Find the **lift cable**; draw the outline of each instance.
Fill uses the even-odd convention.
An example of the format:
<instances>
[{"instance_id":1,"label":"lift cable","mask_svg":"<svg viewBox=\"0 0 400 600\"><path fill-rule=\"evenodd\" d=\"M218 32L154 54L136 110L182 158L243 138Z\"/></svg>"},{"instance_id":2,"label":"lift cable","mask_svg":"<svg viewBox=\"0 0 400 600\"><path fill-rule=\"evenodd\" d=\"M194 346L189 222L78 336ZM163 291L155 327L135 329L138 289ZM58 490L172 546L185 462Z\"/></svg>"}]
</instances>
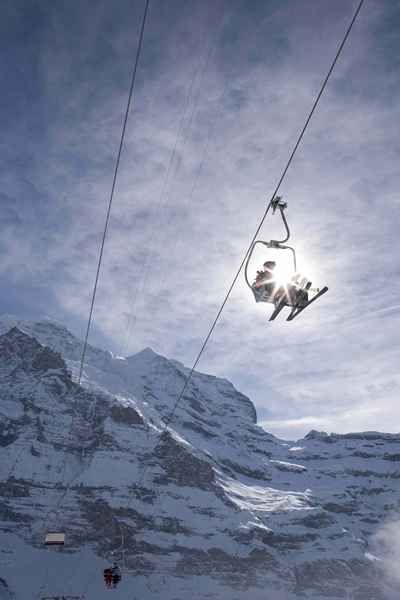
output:
<instances>
[{"instance_id":1,"label":"lift cable","mask_svg":"<svg viewBox=\"0 0 400 600\"><path fill-rule=\"evenodd\" d=\"M176 411L181 402L196 368L217 324L245 263L248 255L267 217L272 202L275 198L284 180L320 100L352 29L365 0L360 1L336 53L335 57L322 84L318 94L315 99L310 112L301 131L275 188L270 201L262 217L222 303L207 334L170 413L164 422L164 434L174 418ZM126 126L142 43L149 0L146 0L146 4L143 19L128 102L116 164L108 209L101 247L87 328L81 360L79 379L80 384L82 374L87 344L92 318L103 253L114 192L120 158L122 150ZM146 465L140 478L139 487L142 483L148 467ZM156 449L162 437L161 435L154 448ZM124 550L125 542L122 538L122 550ZM123 562L125 566L125 555L123 551Z\"/></svg>"},{"instance_id":2,"label":"lift cable","mask_svg":"<svg viewBox=\"0 0 400 600\"><path fill-rule=\"evenodd\" d=\"M100 273L104 249L109 223L117 177L124 141L126 129L130 108L138 67L140 57L142 49L144 33L148 9L150 0L146 0L141 26L136 54L129 93L123 124L120 141L113 177L109 201L106 216L105 223L99 255L89 314L83 348L81 357L78 381L80 385L82 376L85 357L87 349L88 341L92 320L95 301Z\"/></svg>"},{"instance_id":3,"label":"lift cable","mask_svg":"<svg viewBox=\"0 0 400 600\"><path fill-rule=\"evenodd\" d=\"M104 249L109 223L119 167L124 142L127 123L135 85L137 72L142 49L145 27L150 0L146 0L140 30L129 92L118 151L114 171L110 195L100 249L89 314L86 332L81 356L78 383L80 385L82 376L84 363L92 319L100 272ZM71 480L68 485L65 492L60 497L55 508L56 513L60 508L73 480ZM62 479L61 483L64 484L66 461L64 460ZM48 574L46 571L45 579L42 583L39 594L43 591ZM46 526L49 515L52 511L47 512L44 521L44 528ZM74 418L72 418L69 432L72 432Z\"/></svg>"},{"instance_id":4,"label":"lift cable","mask_svg":"<svg viewBox=\"0 0 400 600\"><path fill-rule=\"evenodd\" d=\"M271 198L247 249L244 256L222 303L191 368L170 413L164 422L164 433L173 419L190 381L204 351L235 285L249 253L264 223L272 203L276 196L287 173L297 151L328 82L356 20L362 7L364 0L360 1L341 42L339 46L333 61L322 84L318 94L315 99L310 112L301 131L275 188ZM140 479L140 485L143 481L147 468L145 466ZM155 447L157 449L158 442Z\"/></svg>"},{"instance_id":5,"label":"lift cable","mask_svg":"<svg viewBox=\"0 0 400 600\"><path fill-rule=\"evenodd\" d=\"M200 359L212 334L235 285L249 253L264 223L272 203L276 196L298 149L313 115L318 105L320 99L324 91L341 53L365 0L360 0L356 10L347 29L333 61L324 80L310 112L290 155L276 186L271 198L248 247L217 314L207 334L187 377L180 393L177 398L172 410L165 422L165 429L169 426L183 397L191 378Z\"/></svg>"}]
</instances>

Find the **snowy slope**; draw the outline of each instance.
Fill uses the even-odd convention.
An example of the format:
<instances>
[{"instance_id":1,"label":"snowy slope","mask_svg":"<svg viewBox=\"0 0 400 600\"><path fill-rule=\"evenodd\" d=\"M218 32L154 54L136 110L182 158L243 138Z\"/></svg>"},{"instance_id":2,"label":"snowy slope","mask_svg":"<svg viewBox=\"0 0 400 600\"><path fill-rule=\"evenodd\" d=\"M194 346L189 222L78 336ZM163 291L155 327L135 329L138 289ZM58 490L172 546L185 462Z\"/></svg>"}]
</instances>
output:
<instances>
[{"instance_id":1,"label":"snowy slope","mask_svg":"<svg viewBox=\"0 0 400 600\"><path fill-rule=\"evenodd\" d=\"M227 381L196 372L166 434L163 421L174 405L189 369L148 349L124 360L90 346L81 387L75 382L82 345L63 325L48 321L34 323L6 317L0 321L0 523L0 598L21 600L68 594L100 599L112 593L114 598L183 599L189 594L198 598L266 598L277 599L314 598L394 599L400 597L394 581L384 574L385 558L373 538L388 516L395 520L400 508L400 436L372 432L330 436L315 431L294 444L281 441L257 426L254 405ZM123 567L123 581L115 591L103 590L102 569L114 558ZM67 543L63 549L44 549L43 536L50 530L65 530Z\"/></svg>"}]
</instances>

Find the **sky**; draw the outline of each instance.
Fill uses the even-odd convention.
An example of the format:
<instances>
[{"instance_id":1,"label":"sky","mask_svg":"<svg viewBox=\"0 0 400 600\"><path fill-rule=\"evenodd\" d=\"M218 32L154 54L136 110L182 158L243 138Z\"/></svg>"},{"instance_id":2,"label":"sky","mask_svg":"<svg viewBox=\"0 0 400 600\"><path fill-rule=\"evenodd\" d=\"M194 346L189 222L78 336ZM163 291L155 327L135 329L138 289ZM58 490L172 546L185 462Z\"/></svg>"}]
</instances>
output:
<instances>
[{"instance_id":1,"label":"sky","mask_svg":"<svg viewBox=\"0 0 400 600\"><path fill-rule=\"evenodd\" d=\"M125 357L146 347L191 366L242 259L357 4L349 0L167 0L151 0L102 265L90 342ZM256 305L241 275L199 365L199 370L227 378L256 404L260 423L271 433L293 440L313 429L340 432L366 430L399 431L400 388L398 331L400 323L399 212L400 107L399 50L400 1L366 0L316 113L280 191L288 205L287 213L300 270L308 274L316 286L328 285L330 291L291 324L282 317L269 324L270 305ZM61 321L76 335L84 337L101 239L144 6L139 0L65 2L8 0L1 4L0 60L2 72L0 158L0 312L27 318L51 318ZM259 239L276 239L283 230L277 215L267 218ZM250 266L252 274L272 254L258 252Z\"/></svg>"}]
</instances>

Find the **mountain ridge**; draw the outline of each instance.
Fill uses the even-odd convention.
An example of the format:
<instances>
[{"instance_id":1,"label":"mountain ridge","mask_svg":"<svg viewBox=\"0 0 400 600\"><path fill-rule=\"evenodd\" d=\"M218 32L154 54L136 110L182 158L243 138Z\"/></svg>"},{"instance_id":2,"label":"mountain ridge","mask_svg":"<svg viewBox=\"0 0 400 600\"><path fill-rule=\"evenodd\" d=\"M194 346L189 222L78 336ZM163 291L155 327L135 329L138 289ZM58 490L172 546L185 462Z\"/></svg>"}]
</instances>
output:
<instances>
[{"instance_id":1,"label":"mountain ridge","mask_svg":"<svg viewBox=\"0 0 400 600\"><path fill-rule=\"evenodd\" d=\"M397 597L398 590L390 577L382 575L386 548L375 549L375 537L388 514L397 515L400 509L400 436L372 432L338 435L312 431L295 445L272 436L256 424L256 413L251 401L225 380L195 372L173 421L166 431L164 422L183 384L187 368L151 351L121 359L91 347L84 370L83 387L74 382L81 342L65 329L46 322L19 322L23 332L8 319L0 322L0 452L0 530L6 541L0 556L4 597L21 600L35 588L37 596L74 593L103 598L101 569L115 557L123 566L123 578L114 598L126 598L127 588L146 598L182 598L195 588L197 598L264 598L267 585L273 599L366 597L378 600ZM67 546L61 551L49 552L43 549L44 533L57 526L66 531ZM24 579L18 578L19 556L29 564ZM60 574L56 580L48 575L49 568ZM61 574L75 572L73 580Z\"/></svg>"}]
</instances>

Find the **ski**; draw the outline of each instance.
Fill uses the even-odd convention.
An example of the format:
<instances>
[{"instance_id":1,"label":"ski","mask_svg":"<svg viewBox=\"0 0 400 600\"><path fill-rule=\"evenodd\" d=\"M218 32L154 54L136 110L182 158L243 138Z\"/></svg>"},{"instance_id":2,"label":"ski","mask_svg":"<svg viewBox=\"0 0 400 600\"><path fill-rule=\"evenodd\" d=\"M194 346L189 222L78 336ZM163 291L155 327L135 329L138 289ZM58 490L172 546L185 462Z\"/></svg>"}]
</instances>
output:
<instances>
[{"instance_id":1,"label":"ski","mask_svg":"<svg viewBox=\"0 0 400 600\"><path fill-rule=\"evenodd\" d=\"M312 303L329 290L326 286L320 290L316 295L303 306L299 308L294 307L289 315L286 320L289 321L293 320L296 317L306 308Z\"/></svg>"},{"instance_id":2,"label":"ski","mask_svg":"<svg viewBox=\"0 0 400 600\"><path fill-rule=\"evenodd\" d=\"M270 317L269 320L270 321L274 320L285 306L287 306L286 299L283 299L278 302L278 303Z\"/></svg>"}]
</instances>

